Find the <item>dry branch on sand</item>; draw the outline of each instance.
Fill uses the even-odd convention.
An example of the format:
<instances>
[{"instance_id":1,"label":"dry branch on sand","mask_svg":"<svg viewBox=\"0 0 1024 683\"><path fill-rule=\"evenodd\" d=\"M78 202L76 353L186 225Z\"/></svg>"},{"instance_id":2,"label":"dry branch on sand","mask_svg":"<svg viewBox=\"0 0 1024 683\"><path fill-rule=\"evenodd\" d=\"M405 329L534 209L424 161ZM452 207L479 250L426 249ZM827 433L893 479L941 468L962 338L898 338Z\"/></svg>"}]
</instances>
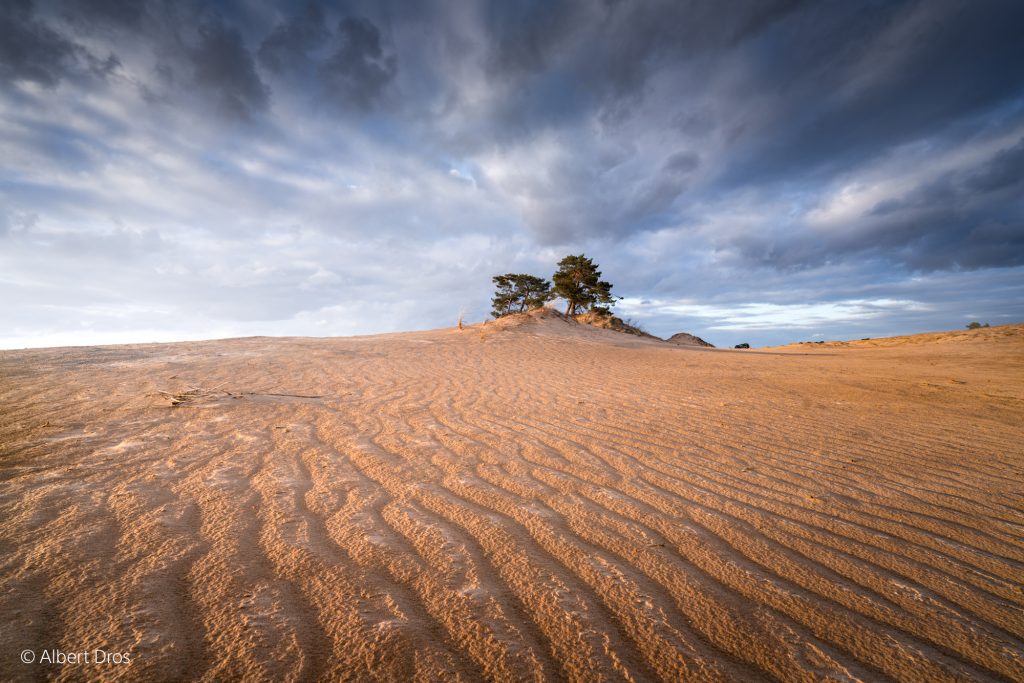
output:
<instances>
[{"instance_id":1,"label":"dry branch on sand","mask_svg":"<svg viewBox=\"0 0 1024 683\"><path fill-rule=\"evenodd\" d=\"M324 398L322 395L304 395L288 393L260 392L247 391L235 392L220 389L224 384L209 389L198 387L191 387L183 391L173 392L158 390L156 393L168 398L172 406L182 405L202 398L206 398L222 394L227 397L238 399L248 396L267 396L312 399Z\"/></svg>"},{"instance_id":2,"label":"dry branch on sand","mask_svg":"<svg viewBox=\"0 0 1024 683\"><path fill-rule=\"evenodd\" d=\"M157 393L169 399L172 406L180 405L191 402L197 399L212 396L220 393L221 384L210 389L206 389L202 387L194 386L183 391L171 392L157 389ZM225 392L221 392L230 395L230 392L223 391Z\"/></svg>"}]
</instances>

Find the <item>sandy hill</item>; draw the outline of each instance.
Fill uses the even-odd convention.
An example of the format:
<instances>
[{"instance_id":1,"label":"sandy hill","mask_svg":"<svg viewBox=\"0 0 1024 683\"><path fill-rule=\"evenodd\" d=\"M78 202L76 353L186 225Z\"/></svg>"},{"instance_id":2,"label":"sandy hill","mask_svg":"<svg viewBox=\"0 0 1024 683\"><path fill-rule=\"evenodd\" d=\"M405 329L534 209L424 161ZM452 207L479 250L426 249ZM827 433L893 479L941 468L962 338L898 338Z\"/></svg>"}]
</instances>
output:
<instances>
[{"instance_id":1,"label":"sandy hill","mask_svg":"<svg viewBox=\"0 0 1024 683\"><path fill-rule=\"evenodd\" d=\"M662 340L638 328L628 324L616 316L598 315L588 312L571 318L548 306L544 306L527 312L510 314L498 319L471 326L470 329L480 329L485 336L494 332L515 329L520 329L550 335L601 338L609 342L623 342L622 333L649 340L658 341ZM597 333L598 331L609 332L614 334Z\"/></svg>"},{"instance_id":2,"label":"sandy hill","mask_svg":"<svg viewBox=\"0 0 1024 683\"><path fill-rule=\"evenodd\" d=\"M840 347L867 348L944 344L988 344L992 343L1018 345L1024 334L1024 324L1019 323L969 330L968 329L879 338L843 341L805 342L778 347L784 349L812 344L834 348Z\"/></svg>"},{"instance_id":3,"label":"sandy hill","mask_svg":"<svg viewBox=\"0 0 1024 683\"><path fill-rule=\"evenodd\" d=\"M671 343L679 345L687 346L708 347L713 348L715 346L697 336L685 332L681 332L673 335L666 340Z\"/></svg>"},{"instance_id":4,"label":"sandy hill","mask_svg":"<svg viewBox=\"0 0 1024 683\"><path fill-rule=\"evenodd\" d=\"M467 328L337 339L272 338L0 352L0 669L4 680L352 680L977 681L1024 680L1024 438L1024 337L994 328L956 342L799 347L773 351L687 348L539 314ZM19 663L23 651L87 649L128 654L131 664L52 667Z\"/></svg>"}]
</instances>

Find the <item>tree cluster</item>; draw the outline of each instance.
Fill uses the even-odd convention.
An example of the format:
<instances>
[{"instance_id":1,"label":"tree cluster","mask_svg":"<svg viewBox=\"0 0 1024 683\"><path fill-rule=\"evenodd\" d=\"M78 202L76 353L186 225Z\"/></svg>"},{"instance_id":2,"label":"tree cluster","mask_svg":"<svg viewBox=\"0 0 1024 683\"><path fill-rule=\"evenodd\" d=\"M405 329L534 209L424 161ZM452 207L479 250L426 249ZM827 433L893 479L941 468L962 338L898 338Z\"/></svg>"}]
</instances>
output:
<instances>
[{"instance_id":1,"label":"tree cluster","mask_svg":"<svg viewBox=\"0 0 1024 683\"><path fill-rule=\"evenodd\" d=\"M542 306L552 298L551 283L545 279L527 274L509 274L494 276L492 279L496 286L496 291L492 301L493 308L492 313L497 318L511 313L520 312Z\"/></svg>"},{"instance_id":2,"label":"tree cluster","mask_svg":"<svg viewBox=\"0 0 1024 683\"><path fill-rule=\"evenodd\" d=\"M566 301L566 316L575 316L586 309L599 314L610 314L610 306L614 305L615 298L611 293L612 284L601 279L601 272L591 258L581 254L565 256L558 264L558 269L549 281L532 275L508 273L491 278L496 286L492 313L497 318L502 316L543 306L546 302L559 298Z\"/></svg>"}]
</instances>

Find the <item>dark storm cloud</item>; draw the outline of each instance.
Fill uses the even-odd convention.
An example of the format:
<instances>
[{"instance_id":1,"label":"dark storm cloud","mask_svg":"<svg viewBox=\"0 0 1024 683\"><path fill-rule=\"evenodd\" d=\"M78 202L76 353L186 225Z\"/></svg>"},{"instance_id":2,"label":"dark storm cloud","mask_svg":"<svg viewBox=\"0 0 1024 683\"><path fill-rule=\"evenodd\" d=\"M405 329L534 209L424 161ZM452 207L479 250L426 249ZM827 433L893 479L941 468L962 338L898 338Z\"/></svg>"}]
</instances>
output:
<instances>
[{"instance_id":1,"label":"dark storm cloud","mask_svg":"<svg viewBox=\"0 0 1024 683\"><path fill-rule=\"evenodd\" d=\"M675 201L685 193L689 187L693 173L699 168L700 158L697 154L686 151L674 153L666 159L659 172L650 179L638 185L625 205L625 211L616 221L621 224L629 224L642 227L651 222L669 220L668 215Z\"/></svg>"},{"instance_id":2,"label":"dark storm cloud","mask_svg":"<svg viewBox=\"0 0 1024 683\"><path fill-rule=\"evenodd\" d=\"M247 48L239 31L224 24L218 19L213 19L199 29L199 42L190 56L194 70L194 82L211 99L222 112L240 119L248 120L268 106L270 92L258 74L252 56Z\"/></svg>"},{"instance_id":3,"label":"dark storm cloud","mask_svg":"<svg viewBox=\"0 0 1024 683\"><path fill-rule=\"evenodd\" d=\"M310 53L325 43L330 34L325 24L324 11L318 3L308 3L294 15L278 24L262 43L258 51L259 62L268 70L278 73L288 73L307 69L311 63Z\"/></svg>"},{"instance_id":4,"label":"dark storm cloud","mask_svg":"<svg viewBox=\"0 0 1024 683\"><path fill-rule=\"evenodd\" d=\"M313 100L325 101L343 110L367 112L377 104L383 92L396 78L398 66L396 56L387 44L377 23L362 15L348 13L344 8L333 32L329 27L324 8L316 3L307 3L295 13L278 23L260 44L258 55L260 65L270 72L284 79L290 88L306 89L305 95Z\"/></svg>"},{"instance_id":5,"label":"dark storm cloud","mask_svg":"<svg viewBox=\"0 0 1024 683\"><path fill-rule=\"evenodd\" d=\"M899 198L881 202L870 211L867 219L879 219L863 237L872 241L875 249L893 248L903 252L906 263L913 268L925 270L1014 266L1024 264L1024 137L1013 146L1000 151L986 162L971 169L947 173Z\"/></svg>"},{"instance_id":6,"label":"dark storm cloud","mask_svg":"<svg viewBox=\"0 0 1024 683\"><path fill-rule=\"evenodd\" d=\"M135 29L140 28L146 9L146 2L142 0L75 0L64 7L64 12L75 21L91 27L113 26L118 28Z\"/></svg>"},{"instance_id":7,"label":"dark storm cloud","mask_svg":"<svg viewBox=\"0 0 1024 683\"><path fill-rule=\"evenodd\" d=\"M733 163L723 179L732 185L801 180L827 169L835 171L873 157L892 146L937 135L963 119L1020 98L1024 84L1020 40L1024 22L1024 4L1010 0L983 2L940 1L888 3L864 6L853 3L821 5L781 23L749 46L752 67L750 85L758 91L746 141L740 145Z\"/></svg>"},{"instance_id":8,"label":"dark storm cloud","mask_svg":"<svg viewBox=\"0 0 1024 683\"><path fill-rule=\"evenodd\" d=\"M672 154L663 165L663 170L673 174L685 175L690 173L697 169L700 164L700 157L695 153L683 151Z\"/></svg>"},{"instance_id":9,"label":"dark storm cloud","mask_svg":"<svg viewBox=\"0 0 1024 683\"><path fill-rule=\"evenodd\" d=\"M731 241L749 261L789 270L840 260L867 256L885 259L915 271L1006 267L1024 264L1024 138L977 164L943 173L898 196L880 201L858 216L847 221L837 233L826 238L796 227L776 238L747 232Z\"/></svg>"},{"instance_id":10,"label":"dark storm cloud","mask_svg":"<svg viewBox=\"0 0 1024 683\"><path fill-rule=\"evenodd\" d=\"M34 82L46 87L54 87L64 78L79 72L82 67L80 62L88 56L79 46L34 16L32 0L10 0L0 4L0 82L11 83L21 81Z\"/></svg>"},{"instance_id":11,"label":"dark storm cloud","mask_svg":"<svg viewBox=\"0 0 1024 683\"><path fill-rule=\"evenodd\" d=\"M489 67L492 72L501 74L539 73L548 67L553 52L564 45L578 18L586 9L586 4L564 1L547 2L530 0L526 2L495 3L488 5L486 13L486 27L493 37Z\"/></svg>"},{"instance_id":12,"label":"dark storm cloud","mask_svg":"<svg viewBox=\"0 0 1024 683\"><path fill-rule=\"evenodd\" d=\"M1020 189L1024 179L1024 138L1021 138L1014 146L1000 151L991 159L987 165L972 172L964 179L963 186L964 191L975 191L987 193L997 192L1014 188ZM1017 198L1022 195L1018 191Z\"/></svg>"},{"instance_id":13,"label":"dark storm cloud","mask_svg":"<svg viewBox=\"0 0 1024 683\"><path fill-rule=\"evenodd\" d=\"M642 89L647 75L665 60L678 59L712 51L722 51L759 32L798 8L802 3L796 0L754 0L731 2L727 12L713 2L656 0L649 2L593 2L564 0L557 2L527 2L489 3L486 13L486 24L491 36L490 68L493 73L501 75L538 74L557 67L562 62L586 80L581 88L624 94Z\"/></svg>"},{"instance_id":14,"label":"dark storm cloud","mask_svg":"<svg viewBox=\"0 0 1024 683\"><path fill-rule=\"evenodd\" d=\"M380 30L372 21L360 16L346 16L339 22L336 34L337 47L331 55L321 66L321 73L327 95L346 108L368 110L376 103L383 91L396 76L397 61L395 56L385 51Z\"/></svg>"},{"instance_id":15,"label":"dark storm cloud","mask_svg":"<svg viewBox=\"0 0 1024 683\"><path fill-rule=\"evenodd\" d=\"M952 212L956 212L969 205L983 204L986 209L995 213L1014 214L1018 208L1013 205L1020 202L1024 188L1024 137L1010 147L1001 150L984 163L965 171L949 172L901 197L880 202L870 211L870 215L882 217L900 213L904 211L937 208Z\"/></svg>"},{"instance_id":16,"label":"dark storm cloud","mask_svg":"<svg viewBox=\"0 0 1024 683\"><path fill-rule=\"evenodd\" d=\"M799 8L801 3L790 0L770 0L730 3L727 12L714 2L630 1L606 2L565 0L557 2L532 2L487 3L483 12L484 65L498 92L488 113L463 135L505 141L529 135L539 129L574 126L594 116L613 124L636 114L648 93L650 80L659 73L686 63L683 71L712 69L718 56L763 31Z\"/></svg>"},{"instance_id":17,"label":"dark storm cloud","mask_svg":"<svg viewBox=\"0 0 1024 683\"><path fill-rule=\"evenodd\" d=\"M709 169L698 202L744 189L798 183L811 190L825 178L851 171L900 145L932 139L940 146L991 124L987 117L994 109L1018 101L1024 90L1024 71L1017 38L1024 23L1024 4L998 1L987 3L946 2L848 3L753 3L730 6L727 12L714 3L507 3L492 5L486 14L490 41L489 72L498 84L512 84L493 101L487 116L462 129L462 135L516 142L545 129L577 131L595 116L614 127L623 119L654 127L672 125L684 136L719 141L718 162ZM563 198L536 212L530 226L540 238L558 240L598 234L624 236L672 222L665 210L693 185L667 176L655 159L637 155L649 191L638 190L633 183L605 184L600 173L561 172L543 193ZM718 79L727 84L707 103L693 106ZM601 163L582 149L575 163L595 170ZM669 111L671 90L678 89L677 112ZM652 91L655 82L667 92L658 100ZM557 207L574 205L574 219ZM621 208L609 214L608 203Z\"/></svg>"}]
</instances>

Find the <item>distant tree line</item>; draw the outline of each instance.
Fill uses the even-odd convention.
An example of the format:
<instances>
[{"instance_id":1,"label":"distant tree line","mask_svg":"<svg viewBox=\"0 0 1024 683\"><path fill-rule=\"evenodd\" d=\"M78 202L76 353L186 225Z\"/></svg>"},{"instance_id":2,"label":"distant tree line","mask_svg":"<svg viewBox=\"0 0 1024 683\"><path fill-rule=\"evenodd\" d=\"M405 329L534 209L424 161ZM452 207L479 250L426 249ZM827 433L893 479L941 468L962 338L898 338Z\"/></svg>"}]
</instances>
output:
<instances>
[{"instance_id":1,"label":"distant tree line","mask_svg":"<svg viewBox=\"0 0 1024 683\"><path fill-rule=\"evenodd\" d=\"M558 264L558 268L550 280L527 274L509 273L491 278L497 287L492 302L493 308L492 313L495 318L540 307L549 301L559 298L566 301L566 315L574 317L580 312L588 310L601 315L609 315L611 306L615 304L615 297L611 294L612 284L601 279L601 272L591 258L582 254L565 256Z\"/></svg>"}]
</instances>

